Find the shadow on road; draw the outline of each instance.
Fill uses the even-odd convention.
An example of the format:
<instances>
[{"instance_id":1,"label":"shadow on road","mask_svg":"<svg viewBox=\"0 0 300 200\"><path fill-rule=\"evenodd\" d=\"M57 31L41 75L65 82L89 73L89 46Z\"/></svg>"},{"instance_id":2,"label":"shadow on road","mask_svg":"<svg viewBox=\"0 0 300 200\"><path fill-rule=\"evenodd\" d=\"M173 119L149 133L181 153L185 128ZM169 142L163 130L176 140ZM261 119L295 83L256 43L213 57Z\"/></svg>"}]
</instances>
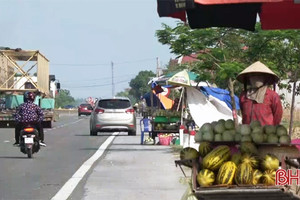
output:
<instances>
[{"instance_id":1,"label":"shadow on road","mask_svg":"<svg viewBox=\"0 0 300 200\"><path fill-rule=\"evenodd\" d=\"M32 160L28 158L24 156L25 157L21 157L9 156L0 156L0 159L27 159Z\"/></svg>"},{"instance_id":2,"label":"shadow on road","mask_svg":"<svg viewBox=\"0 0 300 200\"><path fill-rule=\"evenodd\" d=\"M88 134L75 134L75 136L84 136L95 137L99 136L97 137L102 136L112 136L112 133L100 133L100 134L93 136L92 136ZM123 136L130 136L132 135L128 135L127 133L125 134L116 135L116 137Z\"/></svg>"}]
</instances>

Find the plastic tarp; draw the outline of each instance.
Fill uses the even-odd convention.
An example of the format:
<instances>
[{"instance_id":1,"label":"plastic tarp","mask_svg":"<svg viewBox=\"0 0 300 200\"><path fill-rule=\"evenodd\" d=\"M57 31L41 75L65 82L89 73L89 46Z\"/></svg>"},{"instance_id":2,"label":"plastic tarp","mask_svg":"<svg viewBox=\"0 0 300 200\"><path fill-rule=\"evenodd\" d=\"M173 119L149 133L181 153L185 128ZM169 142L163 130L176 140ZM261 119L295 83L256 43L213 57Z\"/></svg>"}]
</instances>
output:
<instances>
[{"instance_id":1,"label":"plastic tarp","mask_svg":"<svg viewBox=\"0 0 300 200\"><path fill-rule=\"evenodd\" d=\"M212 87L205 86L201 86L200 89L200 91L204 93L207 96L211 95L220 100L225 102L228 107L232 110L231 99L230 94L228 90ZM236 109L239 110L240 110L239 102L239 98L236 96L235 95Z\"/></svg>"},{"instance_id":2,"label":"plastic tarp","mask_svg":"<svg viewBox=\"0 0 300 200\"><path fill-rule=\"evenodd\" d=\"M196 89L192 87L188 87L186 88L187 94L187 102L190 112L191 115L196 124L200 127L205 123L210 123L214 121L217 121L221 119L227 120L228 119L232 119L232 112L230 108L228 107L226 103L211 95L207 96L206 97L203 93ZM241 122L241 118L242 117L238 116L238 121Z\"/></svg>"},{"instance_id":3,"label":"plastic tarp","mask_svg":"<svg viewBox=\"0 0 300 200\"><path fill-rule=\"evenodd\" d=\"M158 107L159 103L160 104L160 108L162 109L166 109L165 107L160 100L154 93L153 95L153 105L154 107ZM142 97L146 100L146 103L149 108L150 106L151 108L151 93L149 92L147 93Z\"/></svg>"}]
</instances>

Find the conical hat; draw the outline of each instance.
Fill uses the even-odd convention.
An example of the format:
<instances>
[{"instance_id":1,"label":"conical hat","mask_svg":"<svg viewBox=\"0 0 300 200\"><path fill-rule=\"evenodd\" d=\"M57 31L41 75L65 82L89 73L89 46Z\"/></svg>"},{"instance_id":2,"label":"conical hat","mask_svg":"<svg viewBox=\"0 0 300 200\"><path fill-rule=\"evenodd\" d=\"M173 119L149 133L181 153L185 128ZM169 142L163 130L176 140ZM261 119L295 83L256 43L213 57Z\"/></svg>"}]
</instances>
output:
<instances>
[{"instance_id":1,"label":"conical hat","mask_svg":"<svg viewBox=\"0 0 300 200\"><path fill-rule=\"evenodd\" d=\"M263 73L270 77L270 79L269 83L274 83L278 82L279 78L276 74L265 65L259 61L257 61L245 69L237 76L237 80L243 83L245 83L247 76L252 74L259 73Z\"/></svg>"}]
</instances>

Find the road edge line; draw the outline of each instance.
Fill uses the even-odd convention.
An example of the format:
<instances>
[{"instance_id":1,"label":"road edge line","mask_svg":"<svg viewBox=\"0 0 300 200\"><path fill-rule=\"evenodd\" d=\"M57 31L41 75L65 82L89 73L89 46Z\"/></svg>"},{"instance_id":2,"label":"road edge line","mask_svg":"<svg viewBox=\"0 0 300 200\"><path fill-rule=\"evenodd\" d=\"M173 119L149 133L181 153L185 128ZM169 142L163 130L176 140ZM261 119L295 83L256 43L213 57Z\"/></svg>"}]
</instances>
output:
<instances>
[{"instance_id":1,"label":"road edge line","mask_svg":"<svg viewBox=\"0 0 300 200\"><path fill-rule=\"evenodd\" d=\"M81 166L72 176L62 187L51 199L52 200L65 200L69 198L69 197L77 186L92 166L103 154L107 148L111 143L114 140L115 136L119 134L118 132L115 132L108 138L105 141L92 156L81 165Z\"/></svg>"}]
</instances>

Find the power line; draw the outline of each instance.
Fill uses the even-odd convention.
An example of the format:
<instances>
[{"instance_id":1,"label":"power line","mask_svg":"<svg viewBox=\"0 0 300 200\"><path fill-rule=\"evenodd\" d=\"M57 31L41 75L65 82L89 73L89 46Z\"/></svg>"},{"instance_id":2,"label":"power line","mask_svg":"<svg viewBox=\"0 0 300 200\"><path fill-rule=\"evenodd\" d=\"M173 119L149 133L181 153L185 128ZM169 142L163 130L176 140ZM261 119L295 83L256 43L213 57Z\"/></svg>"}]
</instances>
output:
<instances>
[{"instance_id":1,"label":"power line","mask_svg":"<svg viewBox=\"0 0 300 200\"><path fill-rule=\"evenodd\" d=\"M80 86L76 87L71 87L73 86L67 88L83 88L96 87L111 86L111 83L107 83L107 84L93 85ZM121 81L114 83L117 84L127 82L130 80L124 80L126 81Z\"/></svg>"},{"instance_id":2,"label":"power line","mask_svg":"<svg viewBox=\"0 0 300 200\"><path fill-rule=\"evenodd\" d=\"M105 80L113 78L111 77L103 77L105 78L95 79L90 79L80 80L80 82L81 82L90 81L94 81ZM123 77L126 76L124 77L128 76L126 77L136 75L138 74L124 74L126 75L114 76L115 77ZM63 83L69 83L72 82L70 83L75 82L79 82L78 80L69 80L67 81L63 81Z\"/></svg>"},{"instance_id":3,"label":"power line","mask_svg":"<svg viewBox=\"0 0 300 200\"><path fill-rule=\"evenodd\" d=\"M67 63L63 64L59 63L51 63L51 65L62 66L110 66L112 65L108 63L90 64L75 64ZM154 60L157 58L145 58L147 59L135 60L130 61L118 62L114 62L114 65L120 65L125 64L136 63L148 61Z\"/></svg>"}]
</instances>

